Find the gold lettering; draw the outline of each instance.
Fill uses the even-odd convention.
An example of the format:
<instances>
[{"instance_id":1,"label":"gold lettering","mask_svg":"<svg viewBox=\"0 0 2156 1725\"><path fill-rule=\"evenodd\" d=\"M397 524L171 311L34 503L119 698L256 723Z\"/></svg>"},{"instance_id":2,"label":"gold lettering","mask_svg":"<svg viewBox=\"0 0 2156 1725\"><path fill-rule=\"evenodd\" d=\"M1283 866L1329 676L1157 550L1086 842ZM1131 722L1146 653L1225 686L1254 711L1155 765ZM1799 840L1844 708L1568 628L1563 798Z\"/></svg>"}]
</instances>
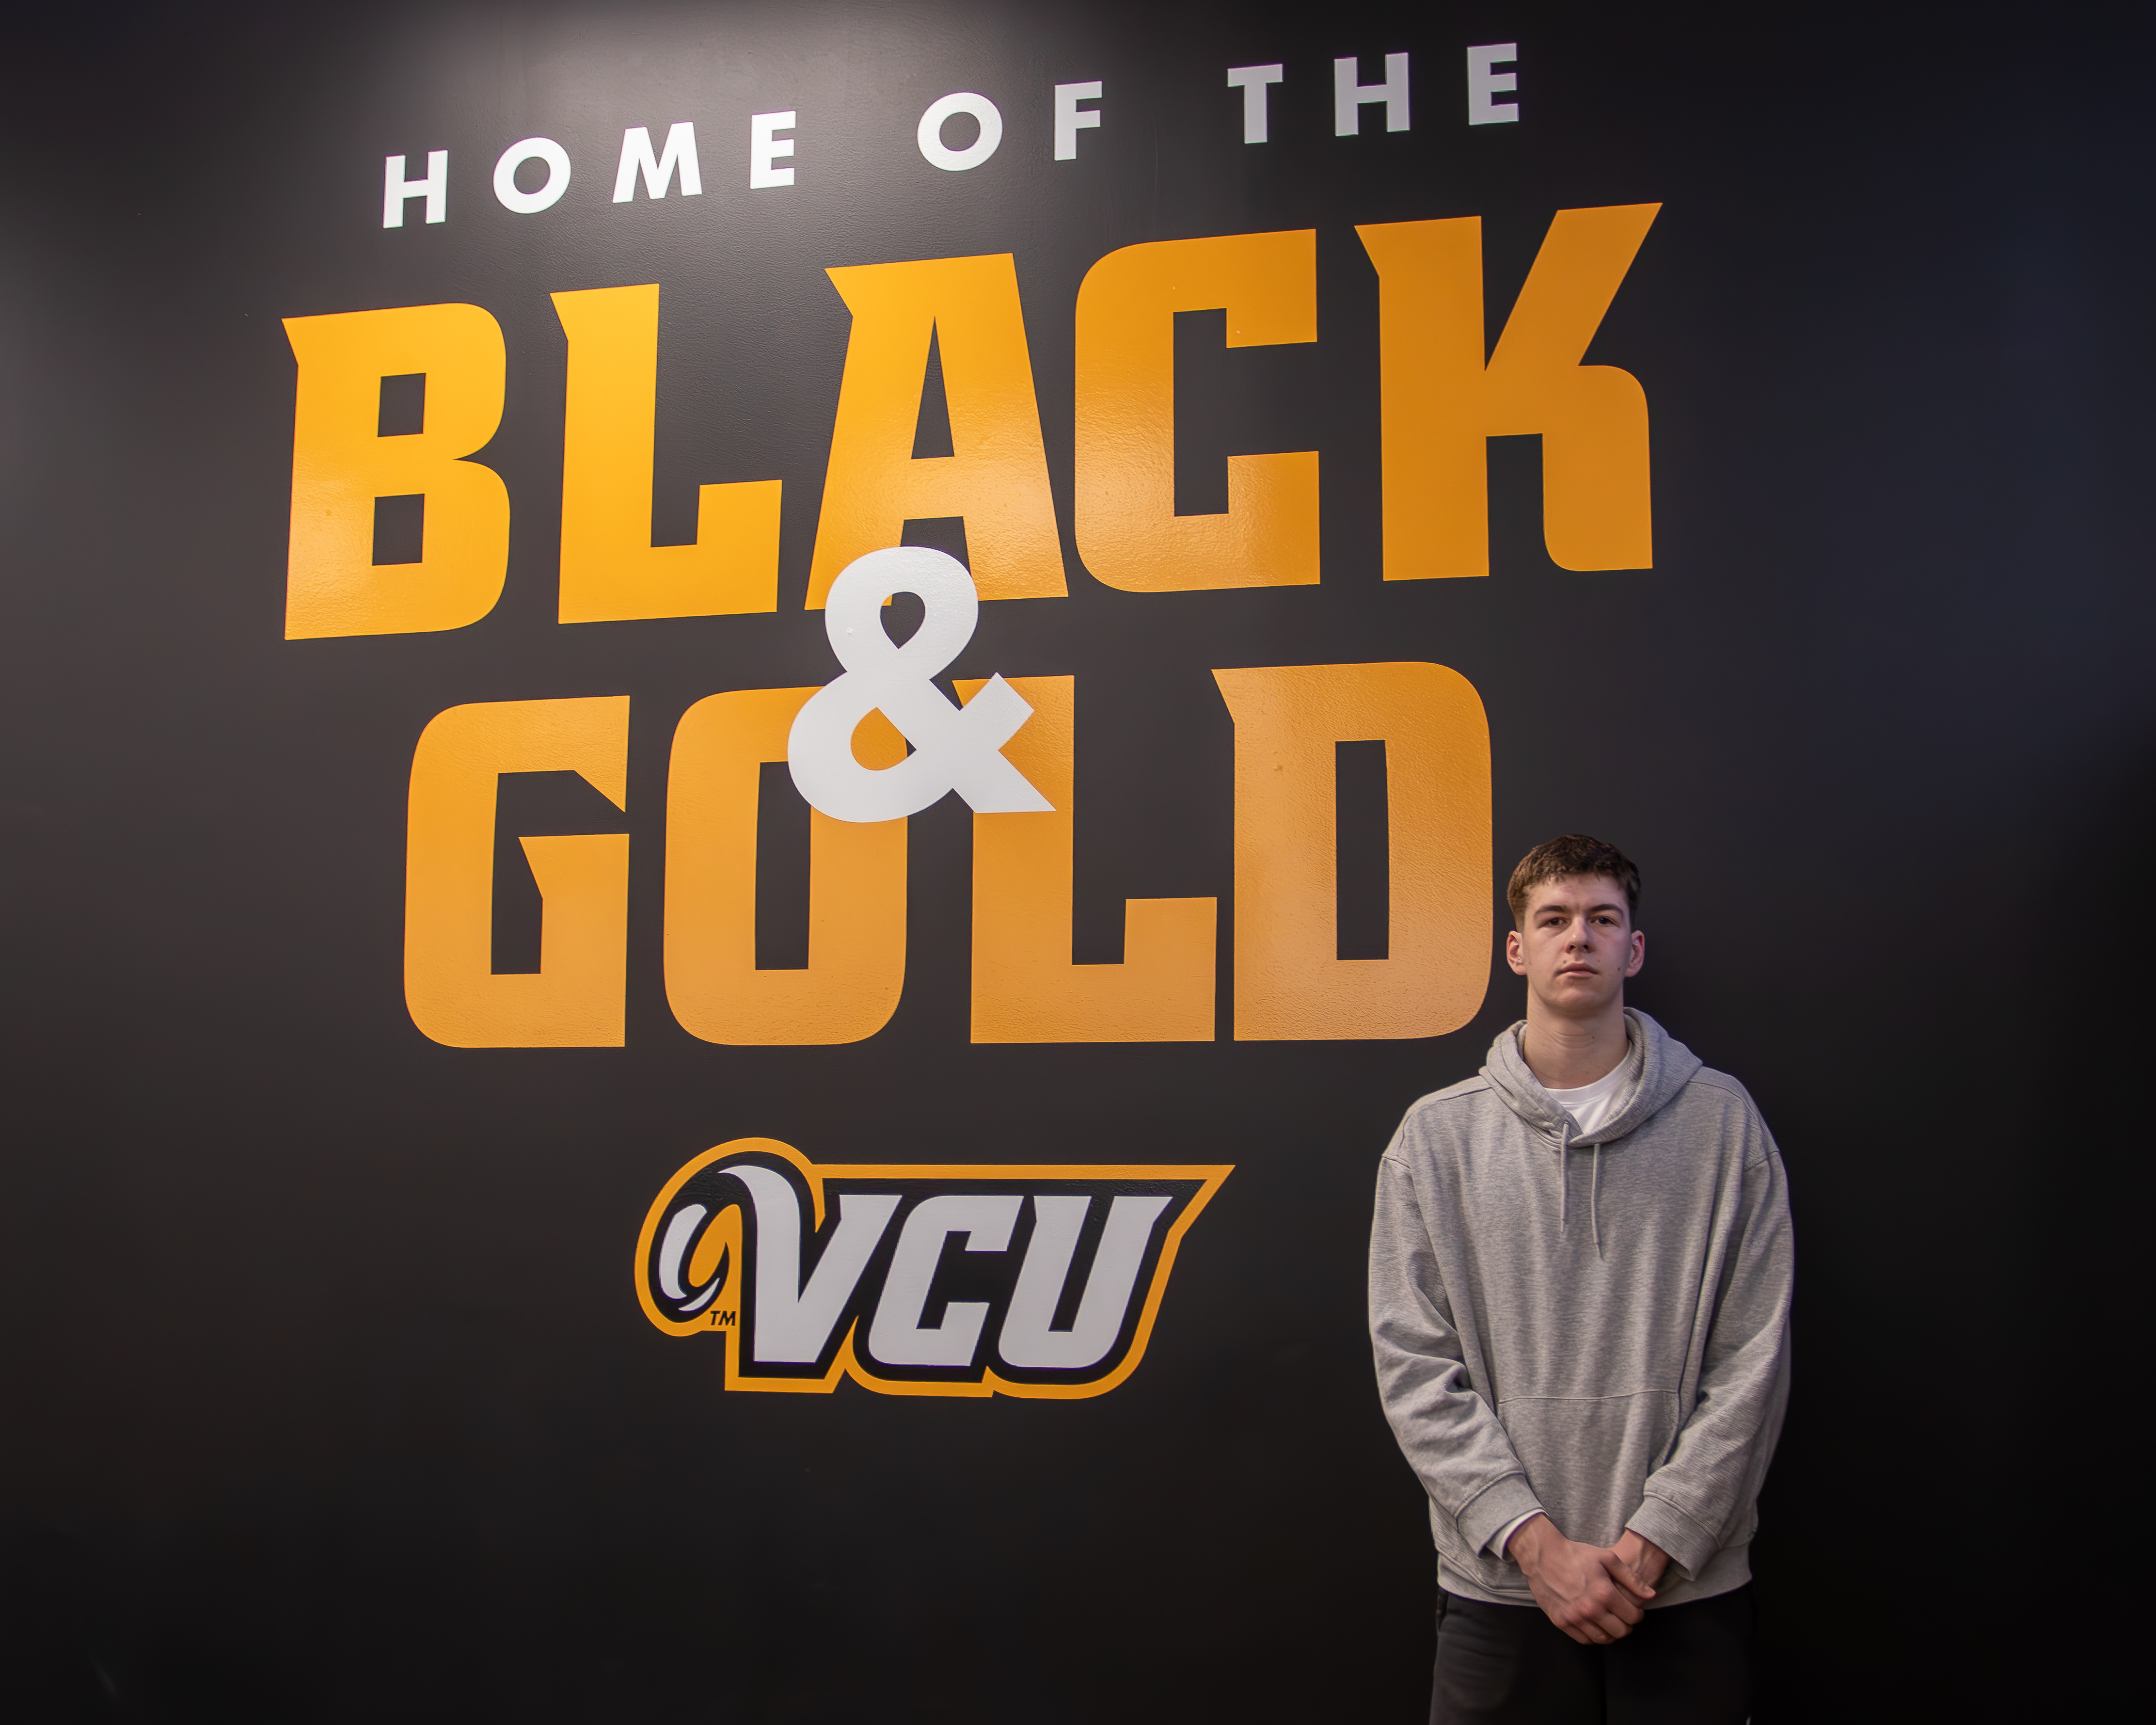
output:
<instances>
[{"instance_id":1,"label":"gold lettering","mask_svg":"<svg viewBox=\"0 0 2156 1725\"><path fill-rule=\"evenodd\" d=\"M880 1030L896 1008L905 978L907 879L906 821L848 824L811 810L808 965L803 970L756 968L756 870L759 765L786 759L789 727L814 688L724 691L700 701L685 712L675 734L669 779L664 964L669 1002L683 1027L704 1041L738 1045L826 1045L860 1041ZM855 752L862 765L881 768L905 758L905 742L879 711L870 713L855 733Z\"/></svg>"},{"instance_id":2,"label":"gold lettering","mask_svg":"<svg viewBox=\"0 0 2156 1725\"><path fill-rule=\"evenodd\" d=\"M696 542L690 545L654 547L650 539L660 298L657 285L556 293L552 297L569 344L565 405L559 619L562 624L775 611L780 525L781 480L773 480L701 485Z\"/></svg>"},{"instance_id":3,"label":"gold lettering","mask_svg":"<svg viewBox=\"0 0 2156 1725\"><path fill-rule=\"evenodd\" d=\"M1215 670L1235 726L1235 1035L1240 1040L1427 1037L1459 1028L1475 1014L1486 992L1492 947L1490 757L1486 716L1473 686L1454 670L1430 663L1393 663ZM1342 960L1337 957L1335 742L1370 740L1385 742L1390 886L1389 957Z\"/></svg>"},{"instance_id":4,"label":"gold lettering","mask_svg":"<svg viewBox=\"0 0 2156 1725\"><path fill-rule=\"evenodd\" d=\"M500 475L466 459L489 442L499 424L505 399L506 354L499 323L475 305L444 304L284 320L298 365L288 564L286 639L442 630L465 626L485 616L500 598L506 571L511 503ZM424 495L422 559L413 564L376 565L372 560L377 498ZM408 435L378 436L382 379L418 372L426 374L424 429Z\"/></svg>"},{"instance_id":5,"label":"gold lettering","mask_svg":"<svg viewBox=\"0 0 2156 1725\"><path fill-rule=\"evenodd\" d=\"M492 889L498 777L507 773L577 771L616 805L625 808L629 696L460 705L436 716L421 735L413 759L408 799L405 993L413 1021L432 1040L456 1047L622 1046L624 1040L629 834L527 836L521 841L543 899L540 971L495 975L491 969Z\"/></svg>"},{"instance_id":6,"label":"gold lettering","mask_svg":"<svg viewBox=\"0 0 2156 1725\"><path fill-rule=\"evenodd\" d=\"M1067 676L1010 679L1034 711L1003 752L1054 806L1053 813L974 814L972 1040L976 1043L1212 1040L1215 1034L1214 986L1217 903L1212 897L1127 901L1124 961L1117 964L1078 964L1072 962L1075 680ZM960 699L969 701L983 685L979 680L958 680Z\"/></svg>"},{"instance_id":7,"label":"gold lettering","mask_svg":"<svg viewBox=\"0 0 2156 1725\"><path fill-rule=\"evenodd\" d=\"M982 599L1064 596L1066 588L1014 262L1009 254L831 269L827 272L853 315L806 604L819 608L836 575L865 552L899 544L907 520L964 517L970 567ZM932 335L941 354L954 454L942 457L912 457Z\"/></svg>"},{"instance_id":8,"label":"gold lettering","mask_svg":"<svg viewBox=\"0 0 2156 1725\"><path fill-rule=\"evenodd\" d=\"M1319 456L1316 451L1231 456L1227 462L1229 507L1224 514L1181 516L1175 514L1173 319L1177 312L1225 307L1229 348L1317 340L1315 230L1305 230L1142 244L1113 252L1092 266L1081 287L1076 310L1075 529L1078 551L1089 572L1110 587L1146 592L1312 583L1319 579Z\"/></svg>"},{"instance_id":9,"label":"gold lettering","mask_svg":"<svg viewBox=\"0 0 2156 1725\"><path fill-rule=\"evenodd\" d=\"M1645 393L1630 372L1580 362L1661 206L1647 204L1558 211L1486 367L1480 218L1470 218L1367 226L1357 229L1379 273L1383 558L1386 580L1484 576L1488 571L1487 437L1542 434L1545 542L1558 566L1578 572L1652 567L1649 419Z\"/></svg>"}]
</instances>

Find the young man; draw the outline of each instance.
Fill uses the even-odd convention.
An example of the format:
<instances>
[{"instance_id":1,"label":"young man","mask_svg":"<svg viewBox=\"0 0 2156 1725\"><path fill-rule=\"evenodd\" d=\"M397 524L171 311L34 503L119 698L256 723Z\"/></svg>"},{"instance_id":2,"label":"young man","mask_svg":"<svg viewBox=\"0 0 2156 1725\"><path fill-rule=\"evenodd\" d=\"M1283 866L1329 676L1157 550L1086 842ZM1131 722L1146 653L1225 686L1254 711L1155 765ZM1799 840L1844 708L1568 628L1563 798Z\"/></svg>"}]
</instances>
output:
<instances>
[{"instance_id":1,"label":"young man","mask_svg":"<svg viewBox=\"0 0 2156 1725\"><path fill-rule=\"evenodd\" d=\"M1370 1322L1383 1403L1402 1450L1427 1491L1442 1588L1431 1725L1742 1725L1749 1712L1749 1539L1786 1401L1792 1246L1782 1164L1748 1094L1624 1004L1624 983L1644 963L1637 869L1611 845L1569 834L1531 850L1511 877L1507 962L1527 983L1527 1018L1497 1036L1480 1076L1415 1102L1382 1158L1371 1246Z\"/></svg>"}]
</instances>

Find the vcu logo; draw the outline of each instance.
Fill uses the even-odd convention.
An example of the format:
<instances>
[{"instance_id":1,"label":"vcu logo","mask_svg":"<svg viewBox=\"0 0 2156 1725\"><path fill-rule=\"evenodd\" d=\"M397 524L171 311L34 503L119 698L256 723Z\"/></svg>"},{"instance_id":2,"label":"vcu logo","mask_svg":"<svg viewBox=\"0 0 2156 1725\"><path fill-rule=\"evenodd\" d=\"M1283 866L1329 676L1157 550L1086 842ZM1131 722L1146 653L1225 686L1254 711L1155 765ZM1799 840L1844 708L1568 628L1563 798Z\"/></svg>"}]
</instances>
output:
<instances>
[{"instance_id":1,"label":"vcu logo","mask_svg":"<svg viewBox=\"0 0 2156 1725\"><path fill-rule=\"evenodd\" d=\"M843 1375L886 1394L1075 1398L1101 1394L1127 1378L1142 1357L1180 1240L1232 1169L1229 1167L818 1165L777 1140L747 1138L721 1145L693 1159L668 1182L647 1214L638 1244L635 1276L639 1301L653 1324L670 1334L723 1337L729 1389L830 1392Z\"/></svg>"}]
</instances>

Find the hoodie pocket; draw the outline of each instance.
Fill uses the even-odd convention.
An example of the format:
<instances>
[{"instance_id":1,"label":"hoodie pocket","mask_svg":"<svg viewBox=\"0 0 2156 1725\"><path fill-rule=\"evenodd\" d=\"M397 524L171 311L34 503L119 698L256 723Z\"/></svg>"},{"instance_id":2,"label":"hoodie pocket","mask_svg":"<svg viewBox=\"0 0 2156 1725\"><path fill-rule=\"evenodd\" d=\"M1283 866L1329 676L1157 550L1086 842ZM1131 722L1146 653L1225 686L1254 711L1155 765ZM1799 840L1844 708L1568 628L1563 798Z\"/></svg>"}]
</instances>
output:
<instances>
[{"instance_id":1,"label":"hoodie pocket","mask_svg":"<svg viewBox=\"0 0 2156 1725\"><path fill-rule=\"evenodd\" d=\"M1573 1540L1608 1547L1621 1535L1625 1521L1641 1502L1645 1478L1669 1454L1681 1425L1675 1392L1645 1390L1614 1397L1515 1398L1501 1402L1496 1412L1542 1504L1560 1531Z\"/></svg>"}]
</instances>

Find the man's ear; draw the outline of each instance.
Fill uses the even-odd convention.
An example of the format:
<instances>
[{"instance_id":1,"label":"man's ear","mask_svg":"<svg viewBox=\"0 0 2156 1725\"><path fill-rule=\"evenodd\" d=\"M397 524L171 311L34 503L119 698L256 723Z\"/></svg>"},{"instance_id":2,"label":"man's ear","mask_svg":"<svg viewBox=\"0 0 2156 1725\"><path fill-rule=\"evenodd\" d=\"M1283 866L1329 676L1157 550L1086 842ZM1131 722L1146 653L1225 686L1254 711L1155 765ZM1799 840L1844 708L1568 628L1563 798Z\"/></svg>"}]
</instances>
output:
<instances>
[{"instance_id":1,"label":"man's ear","mask_svg":"<svg viewBox=\"0 0 2156 1725\"><path fill-rule=\"evenodd\" d=\"M1630 940L1630 956L1625 974L1627 978L1636 975L1643 967L1645 949L1645 935L1643 931L1634 930Z\"/></svg>"},{"instance_id":2,"label":"man's ear","mask_svg":"<svg viewBox=\"0 0 2156 1725\"><path fill-rule=\"evenodd\" d=\"M1517 929L1506 932L1506 955L1508 964L1514 973L1523 976L1527 974L1527 966L1524 960L1521 932Z\"/></svg>"}]
</instances>

